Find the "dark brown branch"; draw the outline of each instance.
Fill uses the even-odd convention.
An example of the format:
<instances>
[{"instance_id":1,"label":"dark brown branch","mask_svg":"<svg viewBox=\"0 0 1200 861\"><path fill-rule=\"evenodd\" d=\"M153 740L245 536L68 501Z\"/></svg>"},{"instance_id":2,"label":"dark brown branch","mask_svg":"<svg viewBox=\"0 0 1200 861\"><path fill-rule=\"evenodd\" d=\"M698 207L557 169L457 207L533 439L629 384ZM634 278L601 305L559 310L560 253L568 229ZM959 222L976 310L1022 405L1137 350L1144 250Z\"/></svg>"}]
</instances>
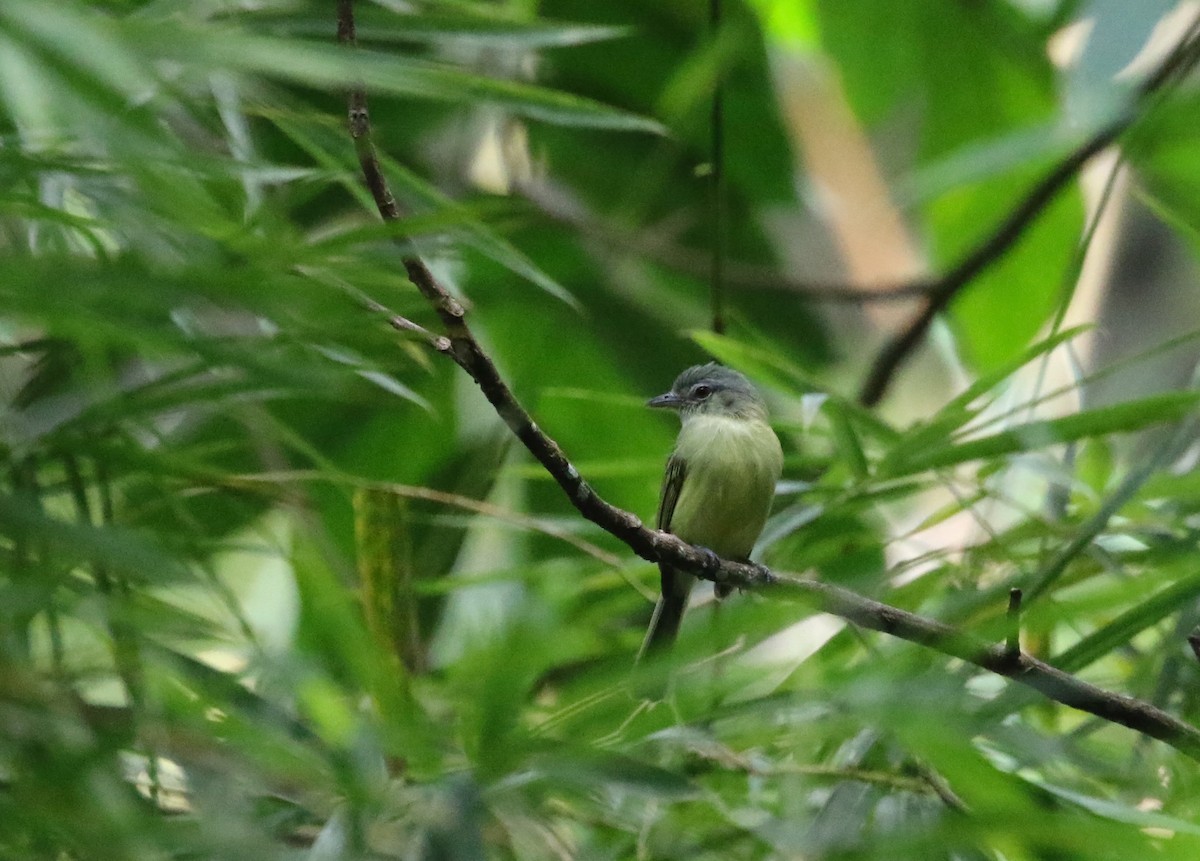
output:
<instances>
[{"instance_id":1,"label":"dark brown branch","mask_svg":"<svg viewBox=\"0 0 1200 861\"><path fill-rule=\"evenodd\" d=\"M919 311L882 349L876 358L860 391L859 402L866 406L876 406L882 398L899 368L921 342L932 322L966 286L1003 257L1024 234L1028 227L1071 181L1084 164L1114 141L1129 126L1129 117L1122 117L1099 131L1081 147L1070 154L1042 179L987 239L933 285Z\"/></svg>"},{"instance_id":2,"label":"dark brown branch","mask_svg":"<svg viewBox=\"0 0 1200 861\"><path fill-rule=\"evenodd\" d=\"M1034 688L1054 700L1160 740L1200 762L1200 730L1145 702L1101 689L1029 656L1018 654L1015 661L1005 645L987 646L953 628L832 585L773 572L761 566L724 560L712 568L710 555L668 533L646 528L637 516L609 504L592 490L556 443L538 427L501 378L495 366L472 335L462 306L436 279L420 259L412 256L403 259L409 278L437 312L445 327L448 343L442 352L452 358L474 380L510 430L546 469L581 515L624 542L637 556L652 562L666 562L709 580L744 589L753 589L800 601L863 627L916 643ZM371 141L365 95L359 87L350 93L350 127L365 177L383 219L398 219L400 213L389 191ZM353 45L354 32L352 0L338 0L339 39Z\"/></svg>"},{"instance_id":3,"label":"dark brown branch","mask_svg":"<svg viewBox=\"0 0 1200 861\"><path fill-rule=\"evenodd\" d=\"M1011 658L1006 645L987 646L951 627L861 596L839 587L813 581L770 575L771 587L864 627L926 646L1037 690L1048 698L1162 741L1194 760L1200 761L1200 730L1144 701L1104 690L1025 654Z\"/></svg>"},{"instance_id":4,"label":"dark brown branch","mask_svg":"<svg viewBox=\"0 0 1200 861\"><path fill-rule=\"evenodd\" d=\"M1117 140L1142 114L1147 103L1168 84L1175 81L1195 63L1200 42L1197 35L1200 18L1184 34L1177 46L1139 88L1132 104L1119 117L1100 129L1066 156L1039 181L992 232L958 264L931 285L921 308L901 330L883 347L873 363L859 393L859 402L866 406L876 406L885 394L900 367L920 344L935 317L944 310L959 293L1015 246L1030 226L1070 183L1086 163Z\"/></svg>"}]
</instances>

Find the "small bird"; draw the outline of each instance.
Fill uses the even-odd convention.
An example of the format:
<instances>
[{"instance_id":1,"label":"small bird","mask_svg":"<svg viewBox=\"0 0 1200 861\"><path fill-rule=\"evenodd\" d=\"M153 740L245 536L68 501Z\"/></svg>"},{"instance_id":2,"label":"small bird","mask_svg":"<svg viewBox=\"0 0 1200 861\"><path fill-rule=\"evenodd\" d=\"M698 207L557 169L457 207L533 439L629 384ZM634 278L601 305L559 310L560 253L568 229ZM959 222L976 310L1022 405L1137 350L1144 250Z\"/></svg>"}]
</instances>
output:
<instances>
[{"instance_id":1,"label":"small bird","mask_svg":"<svg viewBox=\"0 0 1200 861\"><path fill-rule=\"evenodd\" d=\"M745 562L765 524L781 472L783 458L780 442L768 423L767 407L761 395L744 375L715 363L690 367L678 376L669 391L648 401L647 406L677 410L682 426L666 468L657 517L657 527L723 557ZM641 653L670 644L676 637L694 580L693 576L660 563L661 591ZM727 595L730 588L717 585L718 598Z\"/></svg>"}]
</instances>

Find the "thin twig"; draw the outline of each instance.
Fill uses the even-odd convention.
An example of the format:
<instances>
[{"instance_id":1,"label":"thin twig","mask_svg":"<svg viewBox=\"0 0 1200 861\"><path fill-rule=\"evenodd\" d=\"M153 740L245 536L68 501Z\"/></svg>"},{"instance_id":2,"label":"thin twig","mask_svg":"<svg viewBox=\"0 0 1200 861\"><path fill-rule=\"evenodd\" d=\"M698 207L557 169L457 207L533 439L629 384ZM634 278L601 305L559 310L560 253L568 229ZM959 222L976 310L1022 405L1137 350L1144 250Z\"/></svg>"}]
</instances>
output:
<instances>
[{"instance_id":1,"label":"thin twig","mask_svg":"<svg viewBox=\"0 0 1200 861\"><path fill-rule=\"evenodd\" d=\"M366 309L384 317L390 326L398 332L410 332L420 335L437 352L447 352L450 346L448 340L443 336L434 334L424 327L400 315L393 312L385 306L373 299L364 296L359 299Z\"/></svg>"},{"instance_id":2,"label":"thin twig","mask_svg":"<svg viewBox=\"0 0 1200 861\"><path fill-rule=\"evenodd\" d=\"M725 330L724 307L725 217L726 198L724 158L723 72L719 40L719 33L721 22L721 0L710 0L709 15L709 27L717 65L711 104L710 182L711 188L711 263L710 280L712 329L715 334L723 334Z\"/></svg>"},{"instance_id":3,"label":"thin twig","mask_svg":"<svg viewBox=\"0 0 1200 861\"><path fill-rule=\"evenodd\" d=\"M1186 32L1176 47L1138 89L1131 105L1116 119L1104 126L1066 156L1039 181L987 237L960 262L932 285L921 308L878 354L860 390L859 401L866 406L876 406L885 394L899 368L919 345L932 322L965 287L1004 256L1025 234L1030 225L1068 185L1087 162L1117 140L1140 117L1147 102L1168 84L1178 80L1197 60L1199 18Z\"/></svg>"},{"instance_id":4,"label":"thin twig","mask_svg":"<svg viewBox=\"0 0 1200 861\"><path fill-rule=\"evenodd\" d=\"M830 584L773 572L763 566L723 560L713 568L710 554L668 533L646 528L638 517L607 502L593 491L555 441L545 434L533 421L500 376L493 362L471 334L462 305L438 282L419 258L410 256L403 259L409 278L440 316L450 343L446 353L472 378L512 432L552 476L581 515L624 542L637 555L651 562L664 562L711 581L800 601L864 627L921 645L1036 689L1051 699L1160 740L1200 762L1200 730L1143 701L1104 690L1022 653L1013 661L1004 645L989 646L945 624L913 614ZM385 180L371 142L365 95L360 87L350 91L350 126L364 174L382 216L389 221L400 216ZM354 44L353 0L338 0L339 37L343 43Z\"/></svg>"}]
</instances>

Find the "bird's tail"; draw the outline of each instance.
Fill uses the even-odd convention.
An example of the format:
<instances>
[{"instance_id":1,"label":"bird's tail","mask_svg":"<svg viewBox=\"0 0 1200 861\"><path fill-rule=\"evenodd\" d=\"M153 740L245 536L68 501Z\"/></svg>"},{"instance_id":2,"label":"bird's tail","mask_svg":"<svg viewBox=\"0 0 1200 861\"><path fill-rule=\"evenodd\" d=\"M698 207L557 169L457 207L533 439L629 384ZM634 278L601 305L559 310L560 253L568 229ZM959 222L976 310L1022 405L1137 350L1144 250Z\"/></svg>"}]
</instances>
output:
<instances>
[{"instance_id":1,"label":"bird's tail","mask_svg":"<svg viewBox=\"0 0 1200 861\"><path fill-rule=\"evenodd\" d=\"M663 571L663 593L655 607L646 636L638 654L639 662L647 653L669 647L676 639L688 600L689 592L688 588L679 588L679 580L685 586L690 586L690 578L684 577L677 572Z\"/></svg>"}]
</instances>

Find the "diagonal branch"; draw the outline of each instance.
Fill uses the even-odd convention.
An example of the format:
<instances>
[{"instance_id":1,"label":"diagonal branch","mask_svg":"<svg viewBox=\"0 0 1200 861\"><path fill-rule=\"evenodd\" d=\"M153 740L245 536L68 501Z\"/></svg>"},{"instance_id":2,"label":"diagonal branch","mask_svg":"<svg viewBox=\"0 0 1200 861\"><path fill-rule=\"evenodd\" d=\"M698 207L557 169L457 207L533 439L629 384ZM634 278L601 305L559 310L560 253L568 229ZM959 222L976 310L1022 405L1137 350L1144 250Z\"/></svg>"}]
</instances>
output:
<instances>
[{"instance_id":1,"label":"diagonal branch","mask_svg":"<svg viewBox=\"0 0 1200 861\"><path fill-rule=\"evenodd\" d=\"M870 629L918 644L1029 686L1057 702L1127 727L1168 744L1193 760L1200 761L1200 730L1143 701L1104 690L1024 654L1015 655L1003 644L989 646L947 625L865 597L833 585L770 571L760 566L724 560L713 568L710 555L670 534L645 527L638 517L603 500L586 482L555 441L543 432L519 403L469 329L464 308L416 256L406 256L403 262L409 278L439 315L446 334L434 347L454 361L472 378L512 432L552 476L581 515L624 542L637 556L652 562L665 562L708 580L796 600ZM360 164L381 215L386 221L400 218L399 210L389 190L371 140L365 92L357 86L349 94L349 122ZM338 32L341 43L354 45L353 1L338 0Z\"/></svg>"},{"instance_id":2,"label":"diagonal branch","mask_svg":"<svg viewBox=\"0 0 1200 861\"><path fill-rule=\"evenodd\" d=\"M1050 170L1026 195L994 230L960 262L940 278L930 284L922 307L909 321L879 352L860 390L859 401L866 406L875 406L880 402L901 366L920 344L933 321L963 289L1011 250L1045 209L1071 182L1087 162L1117 140L1144 113L1144 109L1167 85L1177 81L1200 59L1200 20L1199 16L1167 57L1139 87L1131 104L1119 117L1097 131Z\"/></svg>"}]
</instances>

